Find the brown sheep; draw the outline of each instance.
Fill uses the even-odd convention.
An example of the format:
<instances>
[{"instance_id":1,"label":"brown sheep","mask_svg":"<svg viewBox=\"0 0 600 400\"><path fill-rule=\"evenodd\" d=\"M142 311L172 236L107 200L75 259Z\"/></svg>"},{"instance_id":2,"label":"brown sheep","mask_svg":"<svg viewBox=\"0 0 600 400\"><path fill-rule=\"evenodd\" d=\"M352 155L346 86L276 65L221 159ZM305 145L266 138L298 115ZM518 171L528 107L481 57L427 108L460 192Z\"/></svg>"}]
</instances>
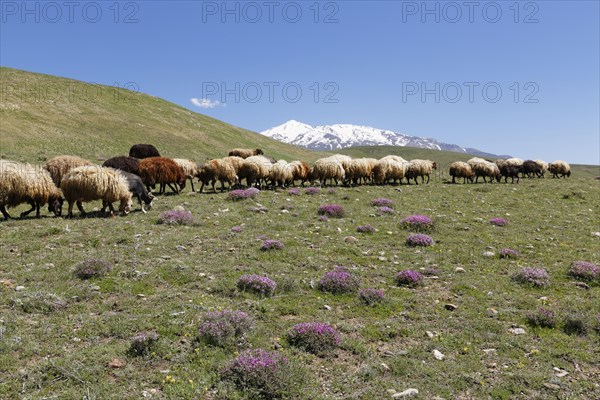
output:
<instances>
[{"instance_id":1,"label":"brown sheep","mask_svg":"<svg viewBox=\"0 0 600 400\"><path fill-rule=\"evenodd\" d=\"M109 159L105 161L102 165L104 167L108 167L116 169L140 176L139 165L139 159L134 157L126 156L118 156Z\"/></svg>"},{"instance_id":2,"label":"brown sheep","mask_svg":"<svg viewBox=\"0 0 600 400\"><path fill-rule=\"evenodd\" d=\"M150 157L140 161L139 167L142 180L149 190L157 184L160 184L159 193L164 193L167 185L171 188L172 191L178 194L186 186L186 176L183 170L176 162L169 158L161 157Z\"/></svg>"},{"instance_id":3,"label":"brown sheep","mask_svg":"<svg viewBox=\"0 0 600 400\"><path fill-rule=\"evenodd\" d=\"M455 178L463 178L463 183L466 183L466 180L473 182L474 173L471 167L468 163L460 161L456 161L451 164L449 168L449 173L452 178L452 183L456 183Z\"/></svg>"},{"instance_id":4,"label":"brown sheep","mask_svg":"<svg viewBox=\"0 0 600 400\"><path fill-rule=\"evenodd\" d=\"M264 154L263 150L259 149L251 149L235 148L237 149L233 149L227 154L230 156L235 156L240 157L244 159L254 156L262 155Z\"/></svg>"},{"instance_id":5,"label":"brown sheep","mask_svg":"<svg viewBox=\"0 0 600 400\"><path fill-rule=\"evenodd\" d=\"M222 159L214 159L209 161L203 165L200 166L197 175L196 175L202 184L199 192L202 193L205 185L211 183L214 192L216 193L215 183L220 180L221 184L221 191L225 191L225 182L227 182L230 187L237 183L237 176L232 161L227 159L233 157L226 157Z\"/></svg>"}]
</instances>

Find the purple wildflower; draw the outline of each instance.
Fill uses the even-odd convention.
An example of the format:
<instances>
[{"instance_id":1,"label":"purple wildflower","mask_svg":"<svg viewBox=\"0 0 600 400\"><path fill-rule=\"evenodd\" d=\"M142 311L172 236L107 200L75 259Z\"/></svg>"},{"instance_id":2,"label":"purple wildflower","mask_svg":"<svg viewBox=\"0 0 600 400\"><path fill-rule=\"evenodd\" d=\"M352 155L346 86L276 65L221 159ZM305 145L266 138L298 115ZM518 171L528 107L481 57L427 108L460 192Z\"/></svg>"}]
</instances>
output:
<instances>
[{"instance_id":1,"label":"purple wildflower","mask_svg":"<svg viewBox=\"0 0 600 400\"><path fill-rule=\"evenodd\" d=\"M431 229L433 227L433 223L432 219L424 215L412 215L405 218L400 221L401 226L408 228L414 229L418 231Z\"/></svg>"},{"instance_id":2,"label":"purple wildflower","mask_svg":"<svg viewBox=\"0 0 600 400\"><path fill-rule=\"evenodd\" d=\"M238 233L242 231L242 227L240 226L235 226L231 228L231 232L234 233Z\"/></svg>"},{"instance_id":3,"label":"purple wildflower","mask_svg":"<svg viewBox=\"0 0 600 400\"><path fill-rule=\"evenodd\" d=\"M329 218L325 215L320 215L318 218L319 221L323 222L327 222Z\"/></svg>"},{"instance_id":4,"label":"purple wildflower","mask_svg":"<svg viewBox=\"0 0 600 400\"><path fill-rule=\"evenodd\" d=\"M278 240L277 240L268 239L264 240L262 245L260 249L261 251L278 250L283 249L284 246L282 242Z\"/></svg>"},{"instance_id":5,"label":"purple wildflower","mask_svg":"<svg viewBox=\"0 0 600 400\"><path fill-rule=\"evenodd\" d=\"M393 205L393 201L389 199L385 198L375 198L371 203L372 206L383 207L383 206L390 207Z\"/></svg>"},{"instance_id":6,"label":"purple wildflower","mask_svg":"<svg viewBox=\"0 0 600 400\"><path fill-rule=\"evenodd\" d=\"M240 290L253 292L258 294L262 296L271 296L274 292L276 288L276 282L265 276L253 275L242 275L237 282L237 286Z\"/></svg>"},{"instance_id":7,"label":"purple wildflower","mask_svg":"<svg viewBox=\"0 0 600 400\"><path fill-rule=\"evenodd\" d=\"M369 225L360 225L362 226L358 226L356 230L359 233L364 233L371 234L375 232L376 230L373 226Z\"/></svg>"},{"instance_id":8,"label":"purple wildflower","mask_svg":"<svg viewBox=\"0 0 600 400\"><path fill-rule=\"evenodd\" d=\"M420 273L414 270L409 269L401 271L397 274L395 278L397 285L402 286L409 286L413 287L418 285L422 281L423 277Z\"/></svg>"},{"instance_id":9,"label":"purple wildflower","mask_svg":"<svg viewBox=\"0 0 600 400\"><path fill-rule=\"evenodd\" d=\"M336 266L333 271L325 273L318 283L318 289L325 292L336 293L340 293L355 292L359 287L359 282L357 277L348 272L346 268L340 266Z\"/></svg>"},{"instance_id":10,"label":"purple wildflower","mask_svg":"<svg viewBox=\"0 0 600 400\"><path fill-rule=\"evenodd\" d=\"M429 236L424 234L414 234L407 237L406 242L408 245L413 247L420 246L424 247L428 246L432 246L434 244L434 240Z\"/></svg>"},{"instance_id":11,"label":"purple wildflower","mask_svg":"<svg viewBox=\"0 0 600 400\"><path fill-rule=\"evenodd\" d=\"M534 313L529 313L526 317L530 325L535 326L552 328L556 325L556 321L554 312L550 310L542 308L540 308Z\"/></svg>"},{"instance_id":12,"label":"purple wildflower","mask_svg":"<svg viewBox=\"0 0 600 400\"><path fill-rule=\"evenodd\" d=\"M327 191L328 194L334 194L338 191L334 188L328 188Z\"/></svg>"},{"instance_id":13,"label":"purple wildflower","mask_svg":"<svg viewBox=\"0 0 600 400\"><path fill-rule=\"evenodd\" d=\"M158 223L168 225L182 225L193 224L194 220L190 211L174 210L166 211L159 215Z\"/></svg>"},{"instance_id":14,"label":"purple wildflower","mask_svg":"<svg viewBox=\"0 0 600 400\"><path fill-rule=\"evenodd\" d=\"M323 205L318 208L318 214L321 215L325 215L334 218L341 218L344 216L345 212L342 206L341 205L333 204L326 204L328 205Z\"/></svg>"},{"instance_id":15,"label":"purple wildflower","mask_svg":"<svg viewBox=\"0 0 600 400\"><path fill-rule=\"evenodd\" d=\"M359 292L359 298L364 304L369 305L373 305L382 301L384 297L384 291L379 289L368 288L366 289L361 289Z\"/></svg>"},{"instance_id":16,"label":"purple wildflower","mask_svg":"<svg viewBox=\"0 0 600 400\"><path fill-rule=\"evenodd\" d=\"M293 188L288 191L289 196L290 195L293 196L297 196L301 195L301 192L299 188Z\"/></svg>"},{"instance_id":17,"label":"purple wildflower","mask_svg":"<svg viewBox=\"0 0 600 400\"><path fill-rule=\"evenodd\" d=\"M157 332L142 332L135 335L132 339L129 350L129 353L136 356L142 356L150 353L156 342L158 338Z\"/></svg>"},{"instance_id":18,"label":"purple wildflower","mask_svg":"<svg viewBox=\"0 0 600 400\"><path fill-rule=\"evenodd\" d=\"M81 279L89 279L103 276L110 272L114 266L112 264L103 260L97 259L87 259L77 264L75 268L74 274Z\"/></svg>"},{"instance_id":19,"label":"purple wildflower","mask_svg":"<svg viewBox=\"0 0 600 400\"><path fill-rule=\"evenodd\" d=\"M311 353L319 354L335 349L340 343L340 334L332 327L326 323L314 322L309 323L301 323L294 325L288 333L287 338L288 342L293 345Z\"/></svg>"},{"instance_id":20,"label":"purple wildflower","mask_svg":"<svg viewBox=\"0 0 600 400\"><path fill-rule=\"evenodd\" d=\"M524 267L513 276L514 280L520 283L529 284L533 285L537 287L543 287L549 285L549 276L545 269L538 268Z\"/></svg>"},{"instance_id":21,"label":"purple wildflower","mask_svg":"<svg viewBox=\"0 0 600 400\"><path fill-rule=\"evenodd\" d=\"M252 187L251 188L243 189L239 189L233 190L229 192L227 198L231 200L242 200L250 198L254 198L256 196L260 193L260 190L256 188Z\"/></svg>"},{"instance_id":22,"label":"purple wildflower","mask_svg":"<svg viewBox=\"0 0 600 400\"><path fill-rule=\"evenodd\" d=\"M231 342L236 339L242 338L253 328L253 321L247 313L240 311L224 310L215 312L208 312L203 316L203 320L199 327L199 334L202 339L211 344L218 346L223 346Z\"/></svg>"},{"instance_id":23,"label":"purple wildflower","mask_svg":"<svg viewBox=\"0 0 600 400\"><path fill-rule=\"evenodd\" d=\"M575 278L585 280L592 280L600 278L600 269L597 265L590 262L580 261L573 262L569 271L569 275Z\"/></svg>"},{"instance_id":24,"label":"purple wildflower","mask_svg":"<svg viewBox=\"0 0 600 400\"><path fill-rule=\"evenodd\" d=\"M509 222L506 219L498 217L496 217L489 220L492 225L499 226L504 226L508 225Z\"/></svg>"},{"instance_id":25,"label":"purple wildflower","mask_svg":"<svg viewBox=\"0 0 600 400\"><path fill-rule=\"evenodd\" d=\"M378 212L383 215L384 214L389 214L394 213L394 210L391 208L387 206L380 206L382 207L378 207Z\"/></svg>"},{"instance_id":26,"label":"purple wildflower","mask_svg":"<svg viewBox=\"0 0 600 400\"><path fill-rule=\"evenodd\" d=\"M508 248L504 248L499 251L499 257L502 258L507 258L514 259L518 258L519 255L518 252L512 249Z\"/></svg>"},{"instance_id":27,"label":"purple wildflower","mask_svg":"<svg viewBox=\"0 0 600 400\"><path fill-rule=\"evenodd\" d=\"M305 194L310 195L317 195L321 193L321 189L317 187L309 187L305 189Z\"/></svg>"}]
</instances>

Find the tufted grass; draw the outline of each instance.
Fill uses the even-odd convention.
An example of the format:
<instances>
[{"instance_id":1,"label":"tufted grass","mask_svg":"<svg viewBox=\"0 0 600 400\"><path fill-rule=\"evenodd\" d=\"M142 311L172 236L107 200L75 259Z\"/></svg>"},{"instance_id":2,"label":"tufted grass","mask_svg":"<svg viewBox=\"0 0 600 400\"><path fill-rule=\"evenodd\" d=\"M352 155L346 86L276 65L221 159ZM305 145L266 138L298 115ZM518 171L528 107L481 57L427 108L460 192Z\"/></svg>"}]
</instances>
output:
<instances>
[{"instance_id":1,"label":"tufted grass","mask_svg":"<svg viewBox=\"0 0 600 400\"><path fill-rule=\"evenodd\" d=\"M190 194L158 197L150 213L135 212L126 217L74 219L36 218L0 222L0 345L0 398L65 398L138 399L148 392L155 398L243 399L252 395L219 381L218 371L245 346L277 349L310 373L302 397L320 399L389 399L388 389L418 388L420 398L568 398L589 399L600 398L600 337L594 328L600 309L600 282L589 282L587 291L566 274L573 260L600 261L600 238L591 234L600 230L600 182L576 177L571 179L524 179L519 185L450 185L436 181L420 186L340 188L313 196L289 196L286 191L263 191L249 202L226 202L226 194ZM198 323L206 310L239 309L254 317L256 326L242 347L220 348L197 342ZM342 335L341 347L323 358L310 355L286 344L285 334L294 323L316 321L331 323ZM317 280L335 265L344 265L360 279L361 288L385 289L385 300L373 306L364 306L355 294L330 294L317 291ZM428 248L407 248L404 240L411 232L401 228L399 220L413 214L424 214L436 220L435 245ZM267 275L279 284L274 297L262 298L236 289L237 279L244 274ZM78 261L97 257L115 265L108 275L84 282L72 274ZM547 289L518 285L510 278L522 266L545 268L551 277ZM402 269L424 270L431 267L440 271L436 278L425 277L424 284L415 288L397 287L393 276ZM192 226L168 226L156 224L159 214L181 204L199 222ZM155 330L159 338L152 353L136 358L127 353L133 336ZM535 328L527 324L527 315L541 307L555 311L557 328ZM314 210L321 204L340 203L347 212L343 218L320 222ZM369 203L380 196L394 200L394 215L379 215ZM521 256L516 260L482 256L485 251L497 252L503 248L516 249ZM285 248L274 252L261 252L261 235L283 242ZM586 335L568 334L571 316L587 325ZM500 215L511 223L502 229L489 224L489 219ZM372 225L378 230L370 235L357 235L356 225ZM127 362L123 368L111 369L108 365L115 357ZM265 214L249 211L258 203L269 210ZM432 358L434 348L447 356L442 362ZM517 336L507 331L515 325L527 332ZM570 373L557 378L554 366ZM444 308L447 302L458 306L453 312ZM55 296L67 303L52 306ZM494 308L499 314L490 317L488 308ZM232 226L242 226L241 232L231 232Z\"/></svg>"}]
</instances>

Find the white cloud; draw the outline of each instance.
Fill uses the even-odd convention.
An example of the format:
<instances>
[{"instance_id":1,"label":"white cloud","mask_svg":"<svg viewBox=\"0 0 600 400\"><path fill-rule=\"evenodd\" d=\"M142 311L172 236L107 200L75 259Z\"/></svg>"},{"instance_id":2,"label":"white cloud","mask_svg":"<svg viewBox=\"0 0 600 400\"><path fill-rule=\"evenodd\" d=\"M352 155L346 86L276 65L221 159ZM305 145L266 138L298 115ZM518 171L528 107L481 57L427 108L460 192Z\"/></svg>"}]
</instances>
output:
<instances>
[{"instance_id":1,"label":"white cloud","mask_svg":"<svg viewBox=\"0 0 600 400\"><path fill-rule=\"evenodd\" d=\"M225 107L225 104L217 100L204 99L192 98L191 103L199 108L210 109L217 107Z\"/></svg>"}]
</instances>

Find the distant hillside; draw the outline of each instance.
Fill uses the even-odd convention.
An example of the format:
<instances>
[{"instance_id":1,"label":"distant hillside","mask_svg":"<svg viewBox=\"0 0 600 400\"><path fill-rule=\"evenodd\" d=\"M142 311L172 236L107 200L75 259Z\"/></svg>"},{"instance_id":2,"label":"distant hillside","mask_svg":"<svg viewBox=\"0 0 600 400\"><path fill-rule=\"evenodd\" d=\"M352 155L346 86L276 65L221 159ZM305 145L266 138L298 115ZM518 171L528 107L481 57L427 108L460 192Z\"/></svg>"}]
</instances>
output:
<instances>
[{"instance_id":1,"label":"distant hillside","mask_svg":"<svg viewBox=\"0 0 600 400\"><path fill-rule=\"evenodd\" d=\"M320 154L298 147L289 145L197 113L156 97L107 86L90 84L74 80L0 67L0 154L4 158L38 163L54 156L62 154L73 154L96 160L127 153L133 143L153 143L165 156L190 158L199 161L209 158L225 156L232 147L263 148L266 154L275 158L315 160Z\"/></svg>"}]
</instances>

